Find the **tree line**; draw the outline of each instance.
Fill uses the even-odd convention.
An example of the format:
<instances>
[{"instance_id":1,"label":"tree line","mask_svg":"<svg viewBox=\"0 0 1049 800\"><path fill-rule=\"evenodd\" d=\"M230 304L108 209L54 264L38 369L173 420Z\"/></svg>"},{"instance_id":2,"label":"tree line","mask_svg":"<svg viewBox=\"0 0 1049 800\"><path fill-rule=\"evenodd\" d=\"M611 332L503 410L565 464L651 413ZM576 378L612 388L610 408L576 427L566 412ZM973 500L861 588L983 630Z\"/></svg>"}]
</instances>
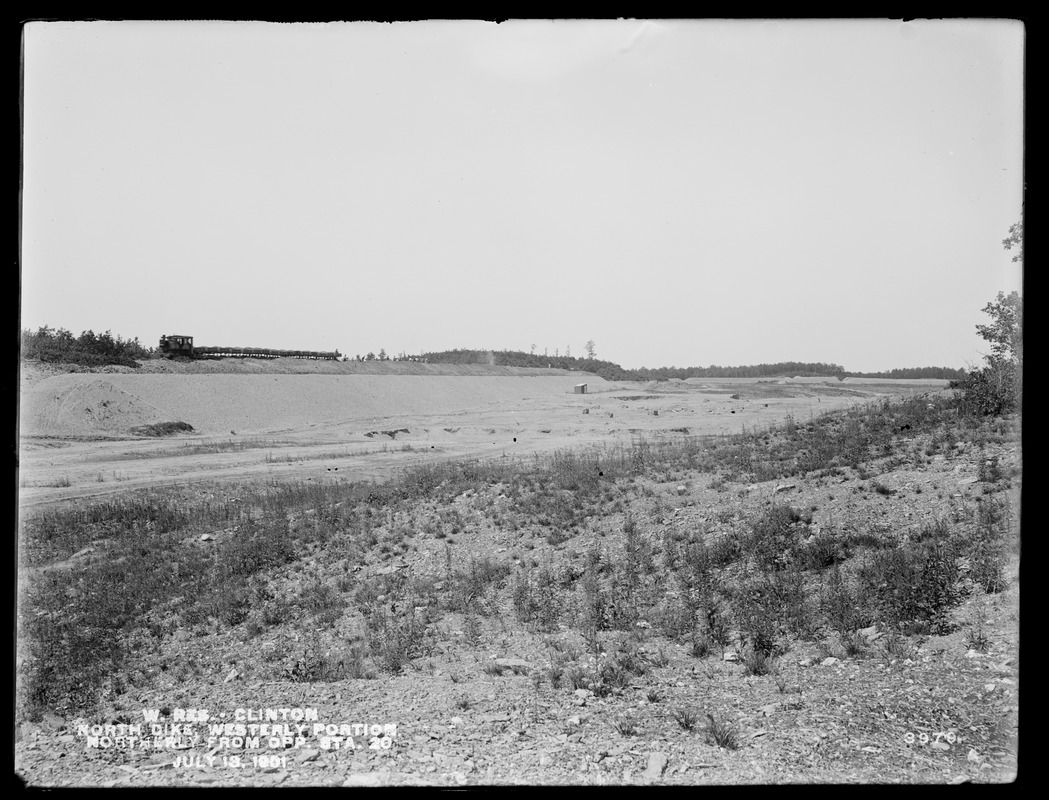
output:
<instances>
[{"instance_id":1,"label":"tree line","mask_svg":"<svg viewBox=\"0 0 1049 800\"><path fill-rule=\"evenodd\" d=\"M697 378L752 378L823 377L843 379L849 377L900 379L933 379L964 380L967 375L966 370L943 367L914 367L873 373L851 372L836 364L795 362L734 366L627 368L610 361L591 357L580 358L569 355L536 354L534 346L532 352L508 350L458 349L423 353L417 356L401 353L391 357L382 349L352 358L357 361L407 361L441 364L478 364L533 368L554 368L587 372L612 381L637 381ZM127 340L108 331L99 335L88 329L77 336L65 329L44 326L36 330L23 329L21 344L21 357L55 363L72 363L87 366L119 365L138 367L137 361L156 356L154 349L142 346L137 338ZM595 352L592 339L586 346L587 354Z\"/></svg>"},{"instance_id":2,"label":"tree line","mask_svg":"<svg viewBox=\"0 0 1049 800\"><path fill-rule=\"evenodd\" d=\"M136 361L148 358L153 354L152 349L142 346L137 338L127 340L118 335L114 337L109 329L100 335L88 330L76 336L70 331L63 328L52 328L45 325L34 331L24 328L21 338L21 355L23 359L38 359L44 362L77 364L87 366L121 365L136 368L140 365Z\"/></svg>"},{"instance_id":3,"label":"tree line","mask_svg":"<svg viewBox=\"0 0 1049 800\"><path fill-rule=\"evenodd\" d=\"M836 364L801 362L781 362L757 365L692 367L626 368L607 360L556 355L552 356L511 350L454 349L423 354L420 358L430 363L461 364L492 364L503 366L564 369L584 371L612 381L664 380L693 378L752 378L823 377L843 379L847 377L891 378L915 378L955 380L965 376L965 370L946 367L921 367L897 369L876 373L850 372Z\"/></svg>"}]
</instances>

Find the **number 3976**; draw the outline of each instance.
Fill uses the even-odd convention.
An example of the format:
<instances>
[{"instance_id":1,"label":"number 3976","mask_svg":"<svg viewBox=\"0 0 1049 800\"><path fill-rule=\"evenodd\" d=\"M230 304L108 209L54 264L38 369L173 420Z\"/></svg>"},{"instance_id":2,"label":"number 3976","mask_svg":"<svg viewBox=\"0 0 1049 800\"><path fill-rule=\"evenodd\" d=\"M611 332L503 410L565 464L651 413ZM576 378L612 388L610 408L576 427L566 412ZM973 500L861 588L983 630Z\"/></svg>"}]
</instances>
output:
<instances>
[{"instance_id":1,"label":"number 3976","mask_svg":"<svg viewBox=\"0 0 1049 800\"><path fill-rule=\"evenodd\" d=\"M949 744L954 744L957 740L957 736L953 731L939 732L930 735L924 732L916 734L909 731L904 734L903 740L908 744L912 744L916 742L923 745L932 742L938 742L943 741Z\"/></svg>"}]
</instances>

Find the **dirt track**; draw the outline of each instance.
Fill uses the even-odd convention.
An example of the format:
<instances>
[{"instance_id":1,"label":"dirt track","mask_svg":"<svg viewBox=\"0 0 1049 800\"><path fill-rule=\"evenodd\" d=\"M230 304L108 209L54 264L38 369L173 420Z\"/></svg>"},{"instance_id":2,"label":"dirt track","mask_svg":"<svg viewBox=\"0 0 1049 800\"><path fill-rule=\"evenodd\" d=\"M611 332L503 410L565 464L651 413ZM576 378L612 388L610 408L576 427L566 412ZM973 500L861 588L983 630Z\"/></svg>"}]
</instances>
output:
<instances>
[{"instance_id":1,"label":"dirt track","mask_svg":"<svg viewBox=\"0 0 1049 800\"><path fill-rule=\"evenodd\" d=\"M531 371L506 374L507 367L493 375L246 374L148 374L102 373L50 374L35 371L23 379L21 400L20 503L25 507L176 483L263 480L375 480L421 460L526 456L556 449L650 437L730 432L764 427L792 416L796 419L890 395L938 392L943 381L859 383L734 380L723 379L617 384L574 371L543 375ZM196 433L161 439L131 436L132 426L179 420L193 425ZM573 394L573 384L587 382L589 394Z\"/></svg>"}]
</instances>

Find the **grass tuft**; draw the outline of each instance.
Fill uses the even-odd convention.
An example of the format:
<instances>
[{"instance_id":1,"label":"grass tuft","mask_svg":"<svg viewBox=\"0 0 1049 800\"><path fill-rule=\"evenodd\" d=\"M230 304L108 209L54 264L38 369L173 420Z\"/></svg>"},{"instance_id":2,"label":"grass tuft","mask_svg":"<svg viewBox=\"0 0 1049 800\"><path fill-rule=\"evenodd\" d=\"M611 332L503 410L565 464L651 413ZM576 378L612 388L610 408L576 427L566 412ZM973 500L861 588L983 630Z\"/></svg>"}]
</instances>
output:
<instances>
[{"instance_id":1,"label":"grass tuft","mask_svg":"<svg viewBox=\"0 0 1049 800\"><path fill-rule=\"evenodd\" d=\"M717 746L730 750L735 750L739 748L738 734L735 726L708 713L708 723L707 732L708 740Z\"/></svg>"},{"instance_id":2,"label":"grass tuft","mask_svg":"<svg viewBox=\"0 0 1049 800\"><path fill-rule=\"evenodd\" d=\"M698 723L699 719L698 715L693 710L686 708L675 708L672 713L673 718L682 729L686 731L692 731Z\"/></svg>"}]
</instances>

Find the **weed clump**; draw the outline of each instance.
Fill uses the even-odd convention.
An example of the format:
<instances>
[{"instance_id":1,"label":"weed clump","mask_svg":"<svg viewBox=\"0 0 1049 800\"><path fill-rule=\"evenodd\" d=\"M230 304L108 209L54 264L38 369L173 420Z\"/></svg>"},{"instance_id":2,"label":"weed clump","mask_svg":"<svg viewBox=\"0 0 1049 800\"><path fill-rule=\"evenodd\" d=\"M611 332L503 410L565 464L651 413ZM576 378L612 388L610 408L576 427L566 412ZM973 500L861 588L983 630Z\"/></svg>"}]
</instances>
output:
<instances>
[{"instance_id":1,"label":"weed clump","mask_svg":"<svg viewBox=\"0 0 1049 800\"><path fill-rule=\"evenodd\" d=\"M613 727L620 735L629 737L637 734L638 730L638 724L635 718L629 715L624 715L615 719L613 723Z\"/></svg>"},{"instance_id":2,"label":"weed clump","mask_svg":"<svg viewBox=\"0 0 1049 800\"><path fill-rule=\"evenodd\" d=\"M696 726L699 720L698 714L691 709L687 708L675 708L672 713L673 718L682 729L686 731L692 731Z\"/></svg>"},{"instance_id":3,"label":"weed clump","mask_svg":"<svg viewBox=\"0 0 1049 800\"><path fill-rule=\"evenodd\" d=\"M559 619L562 604L559 600L560 585L557 576L548 565L544 564L537 570L522 570L517 573L513 586L512 595L513 606L518 620L525 623L536 623L541 631L555 631Z\"/></svg>"},{"instance_id":4,"label":"weed clump","mask_svg":"<svg viewBox=\"0 0 1049 800\"><path fill-rule=\"evenodd\" d=\"M1000 501L982 502L977 515L976 525L968 546L968 557L969 577L975 585L988 594L1002 592L1006 586L1004 571L1006 552L1006 535L1009 529L1008 510L1005 504Z\"/></svg>"},{"instance_id":5,"label":"weed clump","mask_svg":"<svg viewBox=\"0 0 1049 800\"><path fill-rule=\"evenodd\" d=\"M945 525L924 528L918 541L905 544L895 549L878 551L870 555L859 570L860 592L872 616L890 628L913 628L918 632L925 630L934 634L947 633L952 628L947 613L962 599L957 543L944 536Z\"/></svg>"},{"instance_id":6,"label":"weed clump","mask_svg":"<svg viewBox=\"0 0 1049 800\"><path fill-rule=\"evenodd\" d=\"M410 602L398 611L377 602L365 611L367 641L372 654L387 672L397 674L414 658L427 655L432 652L434 640L422 614Z\"/></svg>"},{"instance_id":7,"label":"weed clump","mask_svg":"<svg viewBox=\"0 0 1049 800\"><path fill-rule=\"evenodd\" d=\"M708 713L707 737L709 742L717 746L730 750L737 750L739 745L738 733L734 725L725 720Z\"/></svg>"}]
</instances>

